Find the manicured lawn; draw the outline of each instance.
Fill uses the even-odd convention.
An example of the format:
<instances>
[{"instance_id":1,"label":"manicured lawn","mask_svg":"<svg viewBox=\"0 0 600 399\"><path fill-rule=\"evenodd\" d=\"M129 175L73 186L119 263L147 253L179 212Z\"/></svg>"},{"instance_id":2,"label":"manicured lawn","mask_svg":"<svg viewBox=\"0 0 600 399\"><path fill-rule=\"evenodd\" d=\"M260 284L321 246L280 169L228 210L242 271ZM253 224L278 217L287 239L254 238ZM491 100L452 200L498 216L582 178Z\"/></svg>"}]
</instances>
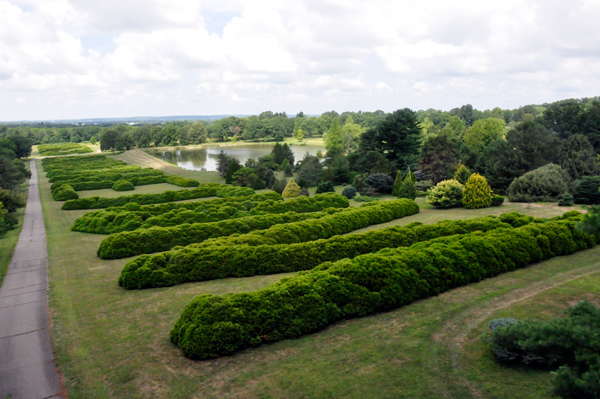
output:
<instances>
[{"instance_id":1,"label":"manicured lawn","mask_svg":"<svg viewBox=\"0 0 600 399\"><path fill-rule=\"evenodd\" d=\"M514 371L497 366L480 336L485 333L488 319L501 315L517 317L548 317L561 311L567 302L598 294L598 275L572 280L587 273L599 273L600 246L571 256L558 258L459 289L386 313L338 323L319 333L243 351L232 356L208 361L192 361L183 357L180 350L169 342L168 333L186 305L196 296L203 293L221 294L254 290L292 274L208 281L152 290L126 291L117 287L117 278L127 259L103 261L94 254L104 236L69 231L73 221L87 211L60 211L61 202L52 201L45 174L38 162L42 201L47 231L53 340L58 362L67 384L69 398L311 398L470 398L473 392L484 392L483 398L548 398L544 393L550 385L547 373ZM403 225L415 221L430 223L443 219L457 219L516 211L537 216L555 216L567 210L551 205L535 205L528 209L522 204L508 204L501 207L474 211L459 209L439 211L424 205L420 214L394 222ZM182 175L216 181L213 174L175 169ZM163 184L138 187L159 192ZM113 190L95 190L93 195L108 196ZM123 154L145 163L143 156Z\"/></svg>"}]
</instances>

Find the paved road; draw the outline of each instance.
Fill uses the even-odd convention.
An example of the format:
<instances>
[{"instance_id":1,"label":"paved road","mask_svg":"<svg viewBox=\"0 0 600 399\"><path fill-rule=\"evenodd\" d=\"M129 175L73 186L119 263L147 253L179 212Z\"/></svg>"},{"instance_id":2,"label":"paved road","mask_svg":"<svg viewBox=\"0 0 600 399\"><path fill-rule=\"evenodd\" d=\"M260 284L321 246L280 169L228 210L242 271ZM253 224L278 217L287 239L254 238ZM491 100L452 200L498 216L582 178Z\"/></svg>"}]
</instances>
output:
<instances>
[{"instance_id":1,"label":"paved road","mask_svg":"<svg viewBox=\"0 0 600 399\"><path fill-rule=\"evenodd\" d=\"M55 397L62 389L58 373L53 361L53 354L50 341L47 289L47 254L45 228L41 206L35 161L30 161L32 176L29 182L29 188L23 228L10 265L0 290L0 399L4 399L9 395L10 399L38 399Z\"/></svg>"}]
</instances>

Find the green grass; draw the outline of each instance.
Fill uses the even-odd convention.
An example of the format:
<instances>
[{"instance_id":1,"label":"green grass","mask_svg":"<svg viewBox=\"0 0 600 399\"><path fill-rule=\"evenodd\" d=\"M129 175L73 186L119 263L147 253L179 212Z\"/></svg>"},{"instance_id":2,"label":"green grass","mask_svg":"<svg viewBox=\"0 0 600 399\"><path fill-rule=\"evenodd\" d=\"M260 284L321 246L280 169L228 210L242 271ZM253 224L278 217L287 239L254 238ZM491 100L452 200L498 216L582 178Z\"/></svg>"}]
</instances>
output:
<instances>
[{"instance_id":1,"label":"green grass","mask_svg":"<svg viewBox=\"0 0 600 399\"><path fill-rule=\"evenodd\" d=\"M51 311L53 327L53 343L70 398L438 398L470 398L473 390L491 398L546 398L550 380L547 373L511 370L496 365L483 339L488 320L499 315L518 317L552 316L572 301L597 291L598 281L588 278L568 280L590 272L600 272L597 262L600 247L570 256L558 258L459 289L386 313L338 323L319 333L243 351L234 355L209 361L191 361L183 357L180 350L169 342L168 333L187 303L201 293L221 294L255 290L292 274L218 280L187 284L161 289L126 291L117 287L117 279L123 266L129 259L102 261L94 254L104 236L69 231L73 221L86 211L60 211L61 202L51 200L48 182L38 161L42 200L48 239ZM524 204L508 204L501 207L474 211L459 209L440 211L423 206L420 214L394 222L401 225L417 220L430 223L443 219L455 219L517 211L537 216L561 215L565 210L551 205L537 205L528 210ZM210 181L215 176L206 172L194 172ZM113 190L95 190L96 195L104 196ZM536 294L532 288L554 287ZM523 296L523 301L510 302ZM181 175L191 172L179 170ZM539 295L547 299L537 301Z\"/></svg>"}]
</instances>

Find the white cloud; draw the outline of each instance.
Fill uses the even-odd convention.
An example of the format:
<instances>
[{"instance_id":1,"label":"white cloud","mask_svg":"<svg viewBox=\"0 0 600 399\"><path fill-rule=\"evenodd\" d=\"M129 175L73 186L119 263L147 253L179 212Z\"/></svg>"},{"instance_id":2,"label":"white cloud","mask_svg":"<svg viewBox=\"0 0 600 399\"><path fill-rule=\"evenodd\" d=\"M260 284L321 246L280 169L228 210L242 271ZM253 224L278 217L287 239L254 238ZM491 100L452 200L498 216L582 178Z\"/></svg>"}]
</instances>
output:
<instances>
[{"instance_id":1,"label":"white cloud","mask_svg":"<svg viewBox=\"0 0 600 399\"><path fill-rule=\"evenodd\" d=\"M142 115L256 113L266 109L317 113L327 110L392 110L400 107L448 109L469 102L478 108L513 107L529 103L600 94L600 31L596 27L600 14L600 2L593 0L512 0L479 2L463 0L449 2L440 0L406 1L306 0L298 3L273 0L32 0L0 1L0 120L73 118Z\"/></svg>"}]
</instances>

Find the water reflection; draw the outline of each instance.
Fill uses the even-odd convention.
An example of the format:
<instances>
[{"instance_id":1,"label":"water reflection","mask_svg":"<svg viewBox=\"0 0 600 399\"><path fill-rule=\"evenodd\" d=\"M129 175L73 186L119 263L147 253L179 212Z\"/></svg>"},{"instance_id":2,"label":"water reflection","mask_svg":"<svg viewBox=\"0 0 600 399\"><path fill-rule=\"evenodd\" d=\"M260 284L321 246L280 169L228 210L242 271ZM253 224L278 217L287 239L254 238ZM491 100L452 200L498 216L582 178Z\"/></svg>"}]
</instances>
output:
<instances>
[{"instance_id":1,"label":"water reflection","mask_svg":"<svg viewBox=\"0 0 600 399\"><path fill-rule=\"evenodd\" d=\"M257 145L222 147L206 147L198 149L193 149L162 151L158 151L153 154L170 163L175 164L183 169L217 171L217 157L222 149L228 156L238 159L242 165L250 158L258 159L260 157L270 154L273 146L272 144ZM301 160L307 152L314 156L318 150L325 151L324 147L320 146L290 146L296 161Z\"/></svg>"}]
</instances>

